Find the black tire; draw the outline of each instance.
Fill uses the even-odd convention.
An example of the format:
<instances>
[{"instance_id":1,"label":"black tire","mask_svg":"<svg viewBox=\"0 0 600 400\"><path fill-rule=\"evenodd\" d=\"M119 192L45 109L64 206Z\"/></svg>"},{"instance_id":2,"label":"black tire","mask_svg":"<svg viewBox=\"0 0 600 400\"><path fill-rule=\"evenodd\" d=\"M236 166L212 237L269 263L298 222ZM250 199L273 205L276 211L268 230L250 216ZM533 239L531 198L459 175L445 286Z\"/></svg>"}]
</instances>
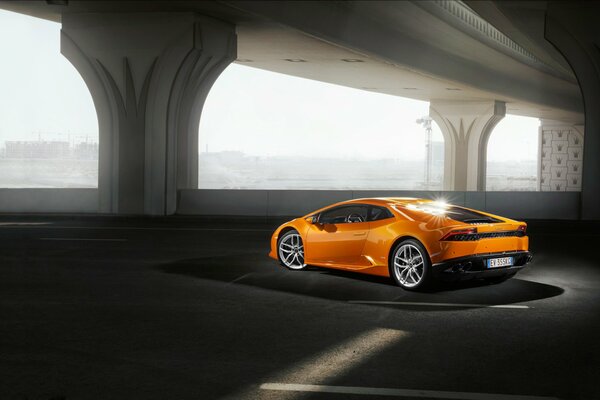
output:
<instances>
[{"instance_id":1,"label":"black tire","mask_svg":"<svg viewBox=\"0 0 600 400\"><path fill-rule=\"evenodd\" d=\"M307 266L304 262L304 249L302 237L296 230L289 230L279 237L277 244L277 252L279 261L282 266L291 270L304 270Z\"/></svg>"},{"instance_id":2,"label":"black tire","mask_svg":"<svg viewBox=\"0 0 600 400\"><path fill-rule=\"evenodd\" d=\"M487 278L486 281L487 282L490 284L499 284L504 282L508 280L516 275L516 272L512 272L502 276L491 278Z\"/></svg>"},{"instance_id":3,"label":"black tire","mask_svg":"<svg viewBox=\"0 0 600 400\"><path fill-rule=\"evenodd\" d=\"M391 277L396 284L406 290L410 290L414 291L421 290L428 286L431 282L431 263L428 252L422 244L417 239L406 239L396 244L391 253L389 261L389 272ZM417 280L413 278L420 272L420 279ZM412 256L412 262L407 258L408 254ZM418 260L414 250L417 250L419 259ZM422 260L422 266L417 265ZM405 271L412 268L413 271ZM401 261L406 260L406 262Z\"/></svg>"}]
</instances>

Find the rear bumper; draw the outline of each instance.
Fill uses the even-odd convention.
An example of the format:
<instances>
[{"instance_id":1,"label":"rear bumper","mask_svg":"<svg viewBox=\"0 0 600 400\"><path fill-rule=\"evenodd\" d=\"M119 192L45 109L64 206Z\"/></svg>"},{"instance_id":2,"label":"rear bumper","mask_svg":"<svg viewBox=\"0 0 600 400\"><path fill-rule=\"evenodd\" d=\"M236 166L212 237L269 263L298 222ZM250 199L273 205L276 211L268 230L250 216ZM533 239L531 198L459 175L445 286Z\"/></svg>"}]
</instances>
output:
<instances>
[{"instance_id":1,"label":"rear bumper","mask_svg":"<svg viewBox=\"0 0 600 400\"><path fill-rule=\"evenodd\" d=\"M532 260L533 256L531 252L527 251L512 251L508 252L501 252L480 254L446 260L440 263L436 263L432 267L433 276L437 279L446 280L461 280L498 277L516 272L524 268ZM489 259L509 256L514 258L513 266L497 268L487 268L486 261Z\"/></svg>"}]
</instances>

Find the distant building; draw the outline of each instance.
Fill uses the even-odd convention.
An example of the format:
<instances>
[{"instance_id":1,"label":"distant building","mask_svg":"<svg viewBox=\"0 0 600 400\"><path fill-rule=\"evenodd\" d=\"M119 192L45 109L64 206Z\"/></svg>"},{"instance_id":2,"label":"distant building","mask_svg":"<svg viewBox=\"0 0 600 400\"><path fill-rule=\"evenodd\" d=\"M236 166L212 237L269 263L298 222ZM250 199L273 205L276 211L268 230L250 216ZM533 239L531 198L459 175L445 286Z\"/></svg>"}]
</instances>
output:
<instances>
[{"instance_id":1,"label":"distant building","mask_svg":"<svg viewBox=\"0 0 600 400\"><path fill-rule=\"evenodd\" d=\"M13 159L67 159L94 160L98 160L98 143L82 142L72 146L66 141L51 141L38 140L34 141L6 141L4 150L0 153L0 158Z\"/></svg>"},{"instance_id":2,"label":"distant building","mask_svg":"<svg viewBox=\"0 0 600 400\"><path fill-rule=\"evenodd\" d=\"M55 159L68 158L70 155L70 149L69 142L65 141L5 141L5 158L22 159Z\"/></svg>"},{"instance_id":3,"label":"distant building","mask_svg":"<svg viewBox=\"0 0 600 400\"><path fill-rule=\"evenodd\" d=\"M99 151L98 143L93 143L83 142L74 146L73 151L73 158L81 160L97 160Z\"/></svg>"}]
</instances>

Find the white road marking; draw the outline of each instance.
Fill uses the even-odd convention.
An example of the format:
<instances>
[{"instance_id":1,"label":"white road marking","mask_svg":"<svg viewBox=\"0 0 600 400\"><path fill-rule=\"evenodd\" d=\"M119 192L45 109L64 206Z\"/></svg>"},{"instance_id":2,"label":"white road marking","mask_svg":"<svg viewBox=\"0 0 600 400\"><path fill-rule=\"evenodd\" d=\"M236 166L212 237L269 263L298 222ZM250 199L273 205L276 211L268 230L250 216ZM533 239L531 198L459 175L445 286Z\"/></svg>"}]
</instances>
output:
<instances>
[{"instance_id":1,"label":"white road marking","mask_svg":"<svg viewBox=\"0 0 600 400\"><path fill-rule=\"evenodd\" d=\"M386 396L420 398L450 399L467 400L559 400L555 397L551 397L524 395L518 395L483 393L422 390L385 388L342 386L318 385L314 385L287 383L264 383L259 388L263 390L302 392L315 392L378 396Z\"/></svg>"},{"instance_id":2,"label":"white road marking","mask_svg":"<svg viewBox=\"0 0 600 400\"><path fill-rule=\"evenodd\" d=\"M493 308L516 309L528 309L533 308L527 305L509 304L501 304L497 305L485 304L453 303L422 302L412 302L390 301L349 300L348 303L356 304L377 305L398 305L440 307L451 307L474 308Z\"/></svg>"},{"instance_id":3,"label":"white road marking","mask_svg":"<svg viewBox=\"0 0 600 400\"><path fill-rule=\"evenodd\" d=\"M409 336L409 333L400 330L377 328L368 331L356 337L341 343L316 356L309 358L274 376L269 380L278 381L306 381L318 383L322 383L327 379L337 376L352 368L357 364L374 355L402 339Z\"/></svg>"},{"instance_id":4,"label":"white road marking","mask_svg":"<svg viewBox=\"0 0 600 400\"><path fill-rule=\"evenodd\" d=\"M86 226L58 226L54 225L50 226L46 226L16 225L10 224L12 225L1 225L0 229L40 229L38 228L47 229L59 229L102 230L148 230L155 231L153 230L174 231L223 231L230 232L228 231L237 232L274 232L275 229L264 229L242 228L237 229L233 228L178 228L156 227L126 227Z\"/></svg>"},{"instance_id":5,"label":"white road marking","mask_svg":"<svg viewBox=\"0 0 600 400\"><path fill-rule=\"evenodd\" d=\"M410 333L400 330L381 328L375 328L334 346L312 357L305 358L287 368L272 375L266 379L271 382L312 382L318 384L323 384L332 379L343 374L393 345L402 339L408 337ZM264 388L255 386L231 396L232 399L249 398L260 398L256 391ZM301 395L298 391L288 391L277 395L277 400L291 400Z\"/></svg>"},{"instance_id":6,"label":"white road marking","mask_svg":"<svg viewBox=\"0 0 600 400\"><path fill-rule=\"evenodd\" d=\"M1 224L0 222L0 227L9 227L16 226L20 227L25 226L39 226L48 225L51 223L45 222L2 222Z\"/></svg>"},{"instance_id":7,"label":"white road marking","mask_svg":"<svg viewBox=\"0 0 600 400\"><path fill-rule=\"evenodd\" d=\"M40 238L40 240L51 241L103 241L120 242L124 242L128 240L126 239L115 239L93 238Z\"/></svg>"}]
</instances>

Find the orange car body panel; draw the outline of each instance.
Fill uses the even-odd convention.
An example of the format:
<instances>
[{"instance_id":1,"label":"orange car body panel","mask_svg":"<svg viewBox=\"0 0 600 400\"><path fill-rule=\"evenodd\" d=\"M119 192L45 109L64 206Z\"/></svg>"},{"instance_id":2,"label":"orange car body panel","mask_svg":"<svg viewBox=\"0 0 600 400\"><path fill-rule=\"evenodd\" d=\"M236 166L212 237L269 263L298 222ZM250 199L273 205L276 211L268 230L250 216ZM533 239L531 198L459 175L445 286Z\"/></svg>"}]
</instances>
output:
<instances>
[{"instance_id":1,"label":"orange car body panel","mask_svg":"<svg viewBox=\"0 0 600 400\"><path fill-rule=\"evenodd\" d=\"M301 234L305 247L305 264L354 271L370 274L389 277L388 258L393 247L399 240L410 237L419 240L425 247L433 264L461 257L481 254L528 250L529 245L528 236L491 238L474 241L440 241L443 236L455 229L477 227L477 233L511 231L517 230L521 226L526 226L525 222L517 221L476 210L472 211L500 220L500 223L487 223L474 225L450 219L442 215L435 215L418 209L415 205L427 206L432 200L405 198L374 198L350 200L334 204L315 211L301 218L295 219L280 226L272 235L270 257L278 260L277 243L280 233L294 228ZM347 204L361 204L383 206L392 212L395 217L369 222L330 224L314 224L309 221L310 217L330 208Z\"/></svg>"}]
</instances>

